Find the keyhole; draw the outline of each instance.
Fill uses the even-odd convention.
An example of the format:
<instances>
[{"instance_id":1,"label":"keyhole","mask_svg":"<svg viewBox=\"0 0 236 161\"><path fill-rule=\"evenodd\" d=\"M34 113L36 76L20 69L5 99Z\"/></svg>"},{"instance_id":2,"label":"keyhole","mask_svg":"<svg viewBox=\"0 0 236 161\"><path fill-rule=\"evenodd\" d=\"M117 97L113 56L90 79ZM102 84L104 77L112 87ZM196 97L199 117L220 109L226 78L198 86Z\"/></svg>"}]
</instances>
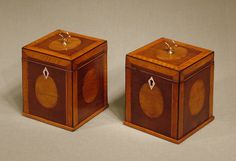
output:
<instances>
[{"instance_id":1,"label":"keyhole","mask_svg":"<svg viewBox=\"0 0 236 161\"><path fill-rule=\"evenodd\" d=\"M153 80L150 80L150 85L153 86Z\"/></svg>"},{"instance_id":2,"label":"keyhole","mask_svg":"<svg viewBox=\"0 0 236 161\"><path fill-rule=\"evenodd\" d=\"M149 86L151 90L153 90L151 89L155 86L155 82L153 78L154 77L150 77L148 81Z\"/></svg>"}]
</instances>

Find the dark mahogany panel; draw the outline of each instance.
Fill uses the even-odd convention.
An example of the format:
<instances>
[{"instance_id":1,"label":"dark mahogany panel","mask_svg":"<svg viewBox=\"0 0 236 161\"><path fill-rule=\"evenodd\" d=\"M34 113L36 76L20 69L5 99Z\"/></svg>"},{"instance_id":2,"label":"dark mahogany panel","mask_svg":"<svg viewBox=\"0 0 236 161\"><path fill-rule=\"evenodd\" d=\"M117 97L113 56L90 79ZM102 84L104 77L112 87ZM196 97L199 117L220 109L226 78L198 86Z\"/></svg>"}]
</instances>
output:
<instances>
[{"instance_id":1,"label":"dark mahogany panel","mask_svg":"<svg viewBox=\"0 0 236 161\"><path fill-rule=\"evenodd\" d=\"M167 136L171 136L171 104L172 82L163 79L157 76L156 73L139 68L135 67L135 69L132 69L131 80L131 122L137 125L154 131ZM155 84L151 91L150 87L148 83L148 79L151 86L154 82Z\"/></svg>"},{"instance_id":2,"label":"dark mahogany panel","mask_svg":"<svg viewBox=\"0 0 236 161\"><path fill-rule=\"evenodd\" d=\"M28 62L28 70L29 96L28 101L29 99L29 113L33 115L41 117L55 122L60 123L65 125L66 123L66 113L65 80L65 71L44 65L34 62ZM39 77L41 77L43 82L42 89L38 92L36 85L36 83ZM44 67L46 67L49 73L49 74L48 78L44 80L43 70L46 68ZM50 85L52 84L48 83L48 88L50 88L55 89L54 90L53 96L50 92L52 92L52 90L47 90L47 85L48 81L54 82L54 84L53 88ZM42 94L42 92L44 96L40 97L41 99L38 98L37 94ZM49 97L58 97L56 99L52 99Z\"/></svg>"},{"instance_id":3,"label":"dark mahogany panel","mask_svg":"<svg viewBox=\"0 0 236 161\"><path fill-rule=\"evenodd\" d=\"M104 55L102 54L87 63L83 65L78 70L78 122L82 121L88 117L101 108L105 106L104 103Z\"/></svg>"},{"instance_id":4,"label":"dark mahogany panel","mask_svg":"<svg viewBox=\"0 0 236 161\"><path fill-rule=\"evenodd\" d=\"M209 118L209 107L210 77L210 66L203 68L202 71L192 76L190 79L186 80L184 87L184 93L185 97L184 106L184 121L183 126L184 124L183 134L185 135L186 134L192 130L205 121Z\"/></svg>"}]
</instances>

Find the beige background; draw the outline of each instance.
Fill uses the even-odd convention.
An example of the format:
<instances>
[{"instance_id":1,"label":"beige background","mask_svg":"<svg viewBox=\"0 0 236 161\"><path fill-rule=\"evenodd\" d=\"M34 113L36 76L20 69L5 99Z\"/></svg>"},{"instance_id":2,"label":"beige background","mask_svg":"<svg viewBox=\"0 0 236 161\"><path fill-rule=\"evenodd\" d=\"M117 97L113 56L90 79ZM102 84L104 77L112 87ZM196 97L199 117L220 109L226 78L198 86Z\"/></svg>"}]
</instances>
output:
<instances>
[{"instance_id":1,"label":"beige background","mask_svg":"<svg viewBox=\"0 0 236 161\"><path fill-rule=\"evenodd\" d=\"M236 144L236 87L235 83L236 77L235 71L236 65L235 39L236 17L236 0L183 0L175 1L141 0L137 1L125 0L86 0L80 1L44 0L0 0L0 122L0 161L39 161L43 160L58 161L141 161L164 160L187 161L202 160L206 161L219 160L235 160L236 154L235 148ZM121 124L124 117L124 66L125 54L151 41L163 36L215 50L215 60L216 64L215 73L214 112L216 117L215 121L197 133L180 145L176 145L125 126ZM107 39L109 43L109 96L110 108L78 130L73 133L32 120L21 116L22 105L21 86L21 47L26 44L58 28Z\"/></svg>"}]
</instances>

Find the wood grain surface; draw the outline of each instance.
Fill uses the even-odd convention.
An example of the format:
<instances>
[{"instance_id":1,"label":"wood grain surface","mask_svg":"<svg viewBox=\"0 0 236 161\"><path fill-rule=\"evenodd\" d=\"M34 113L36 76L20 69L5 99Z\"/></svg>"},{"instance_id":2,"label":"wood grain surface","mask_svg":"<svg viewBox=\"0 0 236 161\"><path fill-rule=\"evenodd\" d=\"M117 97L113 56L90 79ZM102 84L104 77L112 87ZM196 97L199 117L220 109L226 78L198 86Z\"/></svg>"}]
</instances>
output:
<instances>
[{"instance_id":1,"label":"wood grain surface","mask_svg":"<svg viewBox=\"0 0 236 161\"><path fill-rule=\"evenodd\" d=\"M107 91L107 41L87 36L74 33L70 33L71 37L68 40L65 46L59 34L62 30L57 30L22 48L23 87L24 107L23 111L25 116L63 128L72 131L81 126L102 111L108 106Z\"/></svg>"},{"instance_id":2,"label":"wood grain surface","mask_svg":"<svg viewBox=\"0 0 236 161\"><path fill-rule=\"evenodd\" d=\"M125 124L140 130L176 143L180 143L189 136L203 126L213 120L213 107L212 102L213 96L213 74L214 52L210 50L179 42L164 38L161 38L126 55L126 115ZM166 42L172 45L173 53L170 54ZM150 78L154 78L151 84L155 83L153 88L148 81Z\"/></svg>"}]
</instances>

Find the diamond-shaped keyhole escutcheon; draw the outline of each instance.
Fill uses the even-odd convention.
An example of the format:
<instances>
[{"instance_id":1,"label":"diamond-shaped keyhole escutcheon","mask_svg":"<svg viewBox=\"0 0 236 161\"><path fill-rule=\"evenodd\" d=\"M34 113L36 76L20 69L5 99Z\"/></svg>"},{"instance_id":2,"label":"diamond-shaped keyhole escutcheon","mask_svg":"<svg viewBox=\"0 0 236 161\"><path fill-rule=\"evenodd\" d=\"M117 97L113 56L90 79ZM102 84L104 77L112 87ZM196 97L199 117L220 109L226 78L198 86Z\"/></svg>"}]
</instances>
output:
<instances>
[{"instance_id":1,"label":"diamond-shaped keyhole escutcheon","mask_svg":"<svg viewBox=\"0 0 236 161\"><path fill-rule=\"evenodd\" d=\"M47 79L49 75L49 72L47 68L45 67L43 71L43 76L44 74L45 79Z\"/></svg>"},{"instance_id":2,"label":"diamond-shaped keyhole escutcheon","mask_svg":"<svg viewBox=\"0 0 236 161\"><path fill-rule=\"evenodd\" d=\"M152 90L155 85L155 81L154 81L153 77L150 77L148 81L149 86L151 90Z\"/></svg>"}]
</instances>

